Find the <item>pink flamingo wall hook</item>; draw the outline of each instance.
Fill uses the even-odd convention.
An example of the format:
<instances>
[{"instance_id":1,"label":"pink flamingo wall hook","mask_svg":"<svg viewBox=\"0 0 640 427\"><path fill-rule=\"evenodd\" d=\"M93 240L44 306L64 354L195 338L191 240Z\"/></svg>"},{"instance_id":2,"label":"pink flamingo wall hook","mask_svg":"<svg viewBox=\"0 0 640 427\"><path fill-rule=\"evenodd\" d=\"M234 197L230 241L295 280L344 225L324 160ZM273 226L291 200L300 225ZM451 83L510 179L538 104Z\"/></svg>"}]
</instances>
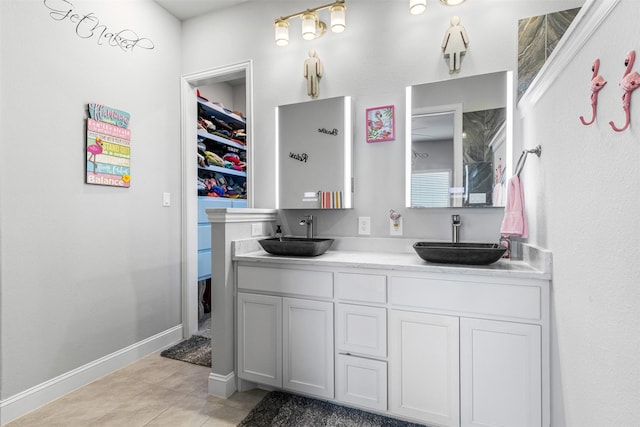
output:
<instances>
[{"instance_id":1,"label":"pink flamingo wall hook","mask_svg":"<svg viewBox=\"0 0 640 427\"><path fill-rule=\"evenodd\" d=\"M594 122L596 118L597 102L598 92L605 86L607 82L602 76L598 75L598 72L600 64L600 60L596 58L593 63L592 68L593 75L590 84L590 88L592 92L591 97L592 117L590 121L586 121L583 116L579 118L583 125L590 125Z\"/></svg>"},{"instance_id":2,"label":"pink flamingo wall hook","mask_svg":"<svg viewBox=\"0 0 640 427\"><path fill-rule=\"evenodd\" d=\"M629 51L625 59L626 70L623 77L619 84L624 91L622 98L623 104L623 110L625 111L626 119L626 123L622 128L618 128L611 120L609 123L615 132L622 132L630 125L630 104L632 91L640 86L640 74L637 72L630 73L635 60L635 51Z\"/></svg>"}]
</instances>

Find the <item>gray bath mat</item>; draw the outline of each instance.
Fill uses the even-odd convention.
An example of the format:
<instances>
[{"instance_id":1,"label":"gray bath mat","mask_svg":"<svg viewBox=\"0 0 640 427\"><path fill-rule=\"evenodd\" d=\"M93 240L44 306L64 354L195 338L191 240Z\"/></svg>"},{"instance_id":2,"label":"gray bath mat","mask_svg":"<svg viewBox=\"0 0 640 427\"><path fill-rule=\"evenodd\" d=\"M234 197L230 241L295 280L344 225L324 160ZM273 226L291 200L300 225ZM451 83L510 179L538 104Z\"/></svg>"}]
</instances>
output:
<instances>
[{"instance_id":1,"label":"gray bath mat","mask_svg":"<svg viewBox=\"0 0 640 427\"><path fill-rule=\"evenodd\" d=\"M181 342L174 346L161 352L161 356L169 358L203 366L211 367L211 354L212 350L210 338L196 335L194 335L186 340Z\"/></svg>"},{"instance_id":2,"label":"gray bath mat","mask_svg":"<svg viewBox=\"0 0 640 427\"><path fill-rule=\"evenodd\" d=\"M410 423L379 415L318 400L282 392L274 391L266 395L237 427L384 427L418 427L423 425Z\"/></svg>"}]
</instances>

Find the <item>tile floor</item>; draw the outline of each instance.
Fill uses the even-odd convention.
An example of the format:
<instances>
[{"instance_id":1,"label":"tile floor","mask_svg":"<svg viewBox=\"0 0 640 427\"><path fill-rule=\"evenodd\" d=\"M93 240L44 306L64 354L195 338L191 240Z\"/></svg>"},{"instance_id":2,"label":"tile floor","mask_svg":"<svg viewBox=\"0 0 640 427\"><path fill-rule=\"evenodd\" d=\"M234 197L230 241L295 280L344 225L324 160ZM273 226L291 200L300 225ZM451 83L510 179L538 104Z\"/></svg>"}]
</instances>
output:
<instances>
[{"instance_id":1,"label":"tile floor","mask_svg":"<svg viewBox=\"0 0 640 427\"><path fill-rule=\"evenodd\" d=\"M192 427L236 426L267 393L261 389L235 394L227 400L208 395L208 378L209 368L161 357L158 352L91 383L9 423L4 427L94 427L101 426L136 427L149 426Z\"/></svg>"}]
</instances>

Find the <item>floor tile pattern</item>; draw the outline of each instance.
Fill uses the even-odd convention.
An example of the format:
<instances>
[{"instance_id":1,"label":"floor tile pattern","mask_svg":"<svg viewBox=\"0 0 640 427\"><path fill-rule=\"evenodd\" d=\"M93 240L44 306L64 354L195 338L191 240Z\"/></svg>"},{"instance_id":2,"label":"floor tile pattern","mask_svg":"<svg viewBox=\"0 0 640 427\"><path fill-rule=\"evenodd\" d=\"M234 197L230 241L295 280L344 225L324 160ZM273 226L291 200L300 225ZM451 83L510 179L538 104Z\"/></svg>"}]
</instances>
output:
<instances>
[{"instance_id":1,"label":"floor tile pattern","mask_svg":"<svg viewBox=\"0 0 640 427\"><path fill-rule=\"evenodd\" d=\"M268 392L259 390L233 394L228 400L208 395L208 382L209 368L161 357L158 352L91 383L7 424L6 427L100 427L107 426L130 427L164 426L179 427L219 427L236 426Z\"/></svg>"}]
</instances>

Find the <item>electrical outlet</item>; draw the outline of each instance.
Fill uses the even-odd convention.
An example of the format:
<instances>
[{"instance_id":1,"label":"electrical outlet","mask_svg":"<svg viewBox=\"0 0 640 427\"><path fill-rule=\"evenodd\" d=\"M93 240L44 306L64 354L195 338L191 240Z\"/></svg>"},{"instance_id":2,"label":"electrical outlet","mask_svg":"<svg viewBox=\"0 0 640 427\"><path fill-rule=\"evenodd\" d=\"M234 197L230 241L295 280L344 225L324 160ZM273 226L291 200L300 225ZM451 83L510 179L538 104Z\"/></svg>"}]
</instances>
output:
<instances>
[{"instance_id":1,"label":"electrical outlet","mask_svg":"<svg viewBox=\"0 0 640 427\"><path fill-rule=\"evenodd\" d=\"M251 226L251 233L252 237L259 236L261 236L263 233L263 228L261 223L252 223Z\"/></svg>"},{"instance_id":2,"label":"electrical outlet","mask_svg":"<svg viewBox=\"0 0 640 427\"><path fill-rule=\"evenodd\" d=\"M401 217L396 220L389 219L390 223L390 236L402 236L403 234L403 217Z\"/></svg>"},{"instance_id":3,"label":"electrical outlet","mask_svg":"<svg viewBox=\"0 0 640 427\"><path fill-rule=\"evenodd\" d=\"M164 207L169 207L171 204L171 194L167 192L164 192L163 195L162 203Z\"/></svg>"},{"instance_id":4,"label":"electrical outlet","mask_svg":"<svg viewBox=\"0 0 640 427\"><path fill-rule=\"evenodd\" d=\"M358 234L361 235L370 235L371 233L370 227L371 225L371 221L370 217L358 217Z\"/></svg>"}]
</instances>

